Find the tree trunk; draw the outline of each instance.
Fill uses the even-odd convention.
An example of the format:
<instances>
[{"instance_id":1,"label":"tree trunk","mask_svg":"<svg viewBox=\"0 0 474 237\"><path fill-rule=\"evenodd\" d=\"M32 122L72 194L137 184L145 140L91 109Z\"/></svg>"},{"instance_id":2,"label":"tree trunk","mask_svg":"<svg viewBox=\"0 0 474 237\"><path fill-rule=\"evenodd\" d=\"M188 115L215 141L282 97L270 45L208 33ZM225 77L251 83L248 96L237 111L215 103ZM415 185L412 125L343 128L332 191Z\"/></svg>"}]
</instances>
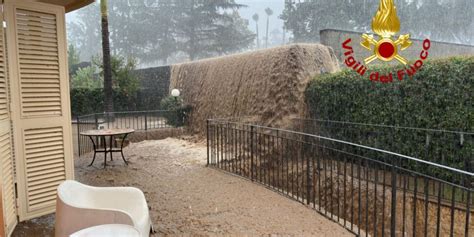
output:
<instances>
[{"instance_id":1,"label":"tree trunk","mask_svg":"<svg viewBox=\"0 0 474 237\"><path fill-rule=\"evenodd\" d=\"M189 47L190 47L189 56L190 61L194 61L194 60L196 57L197 50L196 33L197 30L195 26L193 20L191 23L190 29L191 28L190 34ZM195 16L195 2L196 1L192 0L191 7L191 18L194 18Z\"/></svg>"},{"instance_id":2,"label":"tree trunk","mask_svg":"<svg viewBox=\"0 0 474 237\"><path fill-rule=\"evenodd\" d=\"M111 64L110 45L109 38L108 19L107 0L101 0L101 15L102 37L103 61L104 86L105 98L105 112L110 113L108 112L113 112L113 88L112 81Z\"/></svg>"},{"instance_id":3,"label":"tree trunk","mask_svg":"<svg viewBox=\"0 0 474 237\"><path fill-rule=\"evenodd\" d=\"M269 14L267 17L266 32L265 44L265 48L268 48L268 44L269 28Z\"/></svg>"},{"instance_id":4,"label":"tree trunk","mask_svg":"<svg viewBox=\"0 0 474 237\"><path fill-rule=\"evenodd\" d=\"M286 30L283 26L283 31L282 44L285 45L286 43Z\"/></svg>"},{"instance_id":5,"label":"tree trunk","mask_svg":"<svg viewBox=\"0 0 474 237\"><path fill-rule=\"evenodd\" d=\"M257 45L257 49L261 48L260 47L259 31L258 25L258 21L256 21L256 35Z\"/></svg>"}]
</instances>

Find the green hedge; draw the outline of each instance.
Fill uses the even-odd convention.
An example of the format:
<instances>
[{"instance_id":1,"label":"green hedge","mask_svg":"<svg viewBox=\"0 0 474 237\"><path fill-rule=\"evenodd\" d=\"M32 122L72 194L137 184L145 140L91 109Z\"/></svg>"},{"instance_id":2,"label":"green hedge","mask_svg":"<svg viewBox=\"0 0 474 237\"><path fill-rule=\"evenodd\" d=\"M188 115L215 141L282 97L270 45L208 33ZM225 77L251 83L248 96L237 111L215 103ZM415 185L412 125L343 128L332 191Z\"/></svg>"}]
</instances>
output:
<instances>
[{"instance_id":1,"label":"green hedge","mask_svg":"<svg viewBox=\"0 0 474 237\"><path fill-rule=\"evenodd\" d=\"M326 120L347 121L359 123L393 125L398 126L474 132L474 111L473 107L474 95L474 57L468 58L453 58L427 62L412 78L406 77L401 81L395 80L391 83L372 82L367 77L363 77L348 69L336 74L317 76L310 84L306 91L306 100L311 117ZM408 131L392 130L392 132L378 132L369 126L360 126L355 129L339 129L338 134L333 135L355 142L375 146L392 151L414 156L459 168L472 170L472 162L474 152L473 135L468 135L461 139L459 134L433 133L414 131ZM403 67L382 67L370 68L367 73L377 70L383 74L395 73Z\"/></svg>"},{"instance_id":2,"label":"green hedge","mask_svg":"<svg viewBox=\"0 0 474 237\"><path fill-rule=\"evenodd\" d=\"M372 82L366 78L362 78L354 72L348 70L335 74L320 76L313 80L306 92L306 96L311 116L324 119L395 125L414 127L469 131L474 131L474 114L472 105L474 93L474 57L470 58L453 58L445 60L428 62L413 78L405 77L403 81L396 81L389 83ZM402 67L379 67L371 69L384 73L395 72Z\"/></svg>"},{"instance_id":3,"label":"green hedge","mask_svg":"<svg viewBox=\"0 0 474 237\"><path fill-rule=\"evenodd\" d=\"M160 109L160 102L164 96L163 93L150 89L142 89L133 94L127 94L126 92L119 90L114 90L114 111L132 111L155 110ZM72 89L70 94L72 115L77 116L95 113L100 113L104 112L104 94L103 89Z\"/></svg>"}]
</instances>

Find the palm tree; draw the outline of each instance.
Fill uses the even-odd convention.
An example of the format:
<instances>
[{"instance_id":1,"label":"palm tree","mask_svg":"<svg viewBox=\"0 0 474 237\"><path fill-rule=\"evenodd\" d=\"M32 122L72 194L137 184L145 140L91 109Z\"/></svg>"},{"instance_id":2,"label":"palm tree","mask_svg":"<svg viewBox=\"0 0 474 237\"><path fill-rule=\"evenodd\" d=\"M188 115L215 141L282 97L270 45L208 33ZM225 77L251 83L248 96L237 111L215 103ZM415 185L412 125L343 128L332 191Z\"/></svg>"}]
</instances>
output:
<instances>
[{"instance_id":1,"label":"palm tree","mask_svg":"<svg viewBox=\"0 0 474 237\"><path fill-rule=\"evenodd\" d=\"M105 100L105 112L109 113L113 111L113 99L112 78L111 67L110 44L109 40L108 17L108 7L107 0L101 0L100 4L101 10L101 15L102 37L103 63L104 84Z\"/></svg>"},{"instance_id":2,"label":"palm tree","mask_svg":"<svg viewBox=\"0 0 474 237\"><path fill-rule=\"evenodd\" d=\"M286 44L285 40L286 42L286 29L283 25L283 31L282 44L285 45Z\"/></svg>"},{"instance_id":3,"label":"palm tree","mask_svg":"<svg viewBox=\"0 0 474 237\"><path fill-rule=\"evenodd\" d=\"M254 20L256 24L256 34L257 48L260 48L259 31L258 25L259 17L259 16L256 12L252 17L253 21Z\"/></svg>"},{"instance_id":4,"label":"palm tree","mask_svg":"<svg viewBox=\"0 0 474 237\"><path fill-rule=\"evenodd\" d=\"M273 16L273 10L268 7L265 9L266 15L267 13L267 18L266 33L265 44L265 48L269 47L268 46L269 28L269 18L272 14Z\"/></svg>"}]
</instances>

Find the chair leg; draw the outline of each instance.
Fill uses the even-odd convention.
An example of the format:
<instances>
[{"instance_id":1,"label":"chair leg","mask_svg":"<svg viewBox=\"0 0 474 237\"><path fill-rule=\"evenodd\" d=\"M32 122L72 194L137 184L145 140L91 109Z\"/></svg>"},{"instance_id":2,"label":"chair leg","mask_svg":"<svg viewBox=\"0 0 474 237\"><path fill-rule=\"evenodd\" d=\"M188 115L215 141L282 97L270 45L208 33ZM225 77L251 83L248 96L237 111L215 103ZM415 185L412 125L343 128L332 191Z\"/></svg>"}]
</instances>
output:
<instances>
[{"instance_id":1,"label":"chair leg","mask_svg":"<svg viewBox=\"0 0 474 237\"><path fill-rule=\"evenodd\" d=\"M150 220L150 233L152 234L156 233L156 231L154 227L152 222Z\"/></svg>"}]
</instances>

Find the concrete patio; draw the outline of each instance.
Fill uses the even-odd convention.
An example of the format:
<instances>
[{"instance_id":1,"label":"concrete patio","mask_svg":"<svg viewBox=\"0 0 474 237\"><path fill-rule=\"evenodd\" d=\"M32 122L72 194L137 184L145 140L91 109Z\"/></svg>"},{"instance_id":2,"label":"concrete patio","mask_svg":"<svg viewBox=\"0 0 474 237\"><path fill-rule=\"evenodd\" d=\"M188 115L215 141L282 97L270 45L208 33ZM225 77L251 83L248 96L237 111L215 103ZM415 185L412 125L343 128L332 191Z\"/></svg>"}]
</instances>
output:
<instances>
[{"instance_id":1,"label":"concrete patio","mask_svg":"<svg viewBox=\"0 0 474 237\"><path fill-rule=\"evenodd\" d=\"M206 144L191 142L189 138L169 138L164 140L148 141L132 144L126 148L125 154L130 164L127 168L121 159L116 159L108 163L107 169L103 170L101 156L92 167L88 167L91 157L87 155L80 158L75 158L75 179L86 184L100 186L134 186L143 190L149 204L153 221L157 232L154 236L169 235L214 236L219 235L244 235L248 236L265 235L299 236L303 235L314 236L354 236L341 226L329 220L310 209L250 181L206 167ZM54 214L44 217L21 223L16 228L12 236L53 236L54 230Z\"/></svg>"}]
</instances>

